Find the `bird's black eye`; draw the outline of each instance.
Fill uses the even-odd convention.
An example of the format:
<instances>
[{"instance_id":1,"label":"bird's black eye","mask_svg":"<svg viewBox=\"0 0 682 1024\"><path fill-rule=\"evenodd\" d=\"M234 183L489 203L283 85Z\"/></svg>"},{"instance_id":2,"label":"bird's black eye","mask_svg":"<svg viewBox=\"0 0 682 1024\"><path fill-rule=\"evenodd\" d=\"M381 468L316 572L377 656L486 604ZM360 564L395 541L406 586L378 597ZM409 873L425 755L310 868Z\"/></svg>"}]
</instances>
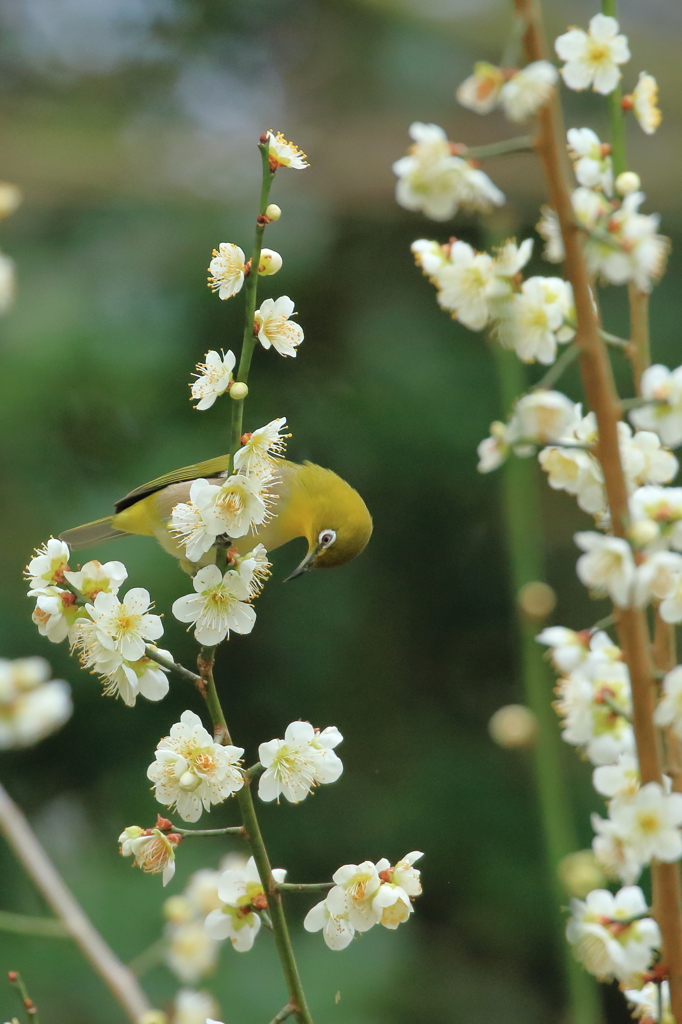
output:
<instances>
[{"instance_id":1,"label":"bird's black eye","mask_svg":"<svg viewBox=\"0 0 682 1024\"><path fill-rule=\"evenodd\" d=\"M318 543L323 548L327 548L335 542L336 538L336 532L331 529L326 529L321 531L318 537Z\"/></svg>"}]
</instances>

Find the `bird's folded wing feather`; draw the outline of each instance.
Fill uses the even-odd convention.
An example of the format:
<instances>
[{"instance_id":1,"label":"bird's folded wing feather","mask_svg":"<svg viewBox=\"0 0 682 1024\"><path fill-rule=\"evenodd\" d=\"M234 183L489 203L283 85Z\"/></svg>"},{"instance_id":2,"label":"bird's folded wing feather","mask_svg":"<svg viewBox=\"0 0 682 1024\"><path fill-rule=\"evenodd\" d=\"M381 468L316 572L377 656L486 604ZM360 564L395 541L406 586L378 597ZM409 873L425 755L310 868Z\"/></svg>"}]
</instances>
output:
<instances>
[{"instance_id":1,"label":"bird's folded wing feather","mask_svg":"<svg viewBox=\"0 0 682 1024\"><path fill-rule=\"evenodd\" d=\"M209 460L172 471L134 489L117 502L114 507L117 513L122 511L151 494L175 483L203 478L209 478L226 471L229 465L229 455L222 455Z\"/></svg>"}]
</instances>

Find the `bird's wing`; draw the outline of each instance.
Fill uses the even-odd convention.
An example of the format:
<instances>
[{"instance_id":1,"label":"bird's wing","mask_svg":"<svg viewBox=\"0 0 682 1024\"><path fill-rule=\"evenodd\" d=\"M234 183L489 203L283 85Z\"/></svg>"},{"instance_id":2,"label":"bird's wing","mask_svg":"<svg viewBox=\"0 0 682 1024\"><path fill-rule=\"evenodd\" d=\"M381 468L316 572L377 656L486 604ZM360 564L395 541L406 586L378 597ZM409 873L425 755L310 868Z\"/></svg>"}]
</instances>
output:
<instances>
[{"instance_id":1,"label":"bird's wing","mask_svg":"<svg viewBox=\"0 0 682 1024\"><path fill-rule=\"evenodd\" d=\"M115 503L115 511L118 513L136 503L145 497L172 484L202 478L209 478L227 470L229 463L229 455L222 455L209 460L172 471L134 489L121 499Z\"/></svg>"}]
</instances>

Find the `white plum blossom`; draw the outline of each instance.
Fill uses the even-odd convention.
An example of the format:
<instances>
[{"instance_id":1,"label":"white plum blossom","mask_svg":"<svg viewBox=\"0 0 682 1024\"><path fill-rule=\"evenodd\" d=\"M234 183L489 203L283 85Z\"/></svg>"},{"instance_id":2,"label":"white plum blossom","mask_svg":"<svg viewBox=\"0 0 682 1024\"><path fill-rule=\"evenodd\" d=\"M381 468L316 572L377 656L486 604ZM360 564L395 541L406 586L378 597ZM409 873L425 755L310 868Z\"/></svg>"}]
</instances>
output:
<instances>
[{"instance_id":1,"label":"white plum blossom","mask_svg":"<svg viewBox=\"0 0 682 1024\"><path fill-rule=\"evenodd\" d=\"M547 60L538 60L527 65L508 79L501 88L499 101L508 119L514 122L523 122L536 113L538 109L548 104L552 97L558 78L558 74L554 66Z\"/></svg>"},{"instance_id":2,"label":"white plum blossom","mask_svg":"<svg viewBox=\"0 0 682 1024\"><path fill-rule=\"evenodd\" d=\"M654 712L654 722L660 727L670 727L677 736L682 738L682 666L679 665L666 674L662 682L662 696Z\"/></svg>"},{"instance_id":3,"label":"white plum blossom","mask_svg":"<svg viewBox=\"0 0 682 1024\"><path fill-rule=\"evenodd\" d=\"M503 347L512 348L523 362L538 362L547 366L555 361L558 343L570 341L576 332L568 323L575 315L571 285L561 278L539 277L530 278L523 282L520 292L515 293L502 309L497 329L497 335Z\"/></svg>"},{"instance_id":4,"label":"white plum blossom","mask_svg":"<svg viewBox=\"0 0 682 1024\"><path fill-rule=\"evenodd\" d=\"M169 922L166 927L164 936L165 942L164 958L167 966L183 983L193 984L214 971L218 961L220 947L218 942L208 934L202 921L190 920L182 923Z\"/></svg>"},{"instance_id":5,"label":"white plum blossom","mask_svg":"<svg viewBox=\"0 0 682 1024\"><path fill-rule=\"evenodd\" d=\"M304 338L304 333L300 325L290 319L294 314L294 302L287 296L282 296L275 300L271 298L265 299L254 315L254 327L257 331L257 336L263 348L268 349L272 347L282 356L296 357L297 349Z\"/></svg>"},{"instance_id":6,"label":"white plum blossom","mask_svg":"<svg viewBox=\"0 0 682 1024\"><path fill-rule=\"evenodd\" d=\"M260 777L258 793L261 799L267 802L278 799L282 793L290 803L296 803L305 799L315 785L333 783L339 778L343 770L342 762L334 752L334 748L342 741L342 736L334 726L317 732L309 722L297 721L287 727L283 740L277 739L259 745L259 760L266 770Z\"/></svg>"},{"instance_id":7,"label":"white plum blossom","mask_svg":"<svg viewBox=\"0 0 682 1024\"><path fill-rule=\"evenodd\" d=\"M493 471L505 462L512 448L513 437L509 437L508 425L500 421L495 421L490 425L491 435L481 441L477 447L477 452L479 459L477 470L481 473L488 473Z\"/></svg>"},{"instance_id":8,"label":"white plum blossom","mask_svg":"<svg viewBox=\"0 0 682 1024\"><path fill-rule=\"evenodd\" d=\"M382 859L375 865L382 883L373 900L373 908L380 913L379 923L390 929L396 929L398 925L407 919L413 910L411 897L419 895L422 890L419 870L413 867L414 863L424 855L420 851L415 851L408 854L393 867L387 859Z\"/></svg>"},{"instance_id":9,"label":"white plum blossom","mask_svg":"<svg viewBox=\"0 0 682 1024\"><path fill-rule=\"evenodd\" d=\"M619 24L614 18L600 14L591 17L588 33L578 28L572 28L555 40L555 50L559 58L566 62L560 72L566 85L571 89L579 91L592 87L595 92L606 95L615 89L622 75L619 66L631 58L626 36L619 34Z\"/></svg>"},{"instance_id":10,"label":"white plum blossom","mask_svg":"<svg viewBox=\"0 0 682 1024\"><path fill-rule=\"evenodd\" d=\"M603 472L597 459L588 452L577 448L551 446L539 452L538 459L542 468L548 475L548 483L551 488L575 495L580 508L591 515L604 512L606 502Z\"/></svg>"},{"instance_id":11,"label":"white plum blossom","mask_svg":"<svg viewBox=\"0 0 682 1024\"><path fill-rule=\"evenodd\" d=\"M183 820L193 822L200 818L203 809L210 812L211 806L222 802L244 786L244 778L239 766L244 752L243 748L215 743L197 715L191 711L186 711L181 715L180 722L171 726L170 735L159 742L153 763L148 767L147 776L154 784L156 800L167 806L175 807Z\"/></svg>"},{"instance_id":12,"label":"white plum blossom","mask_svg":"<svg viewBox=\"0 0 682 1024\"><path fill-rule=\"evenodd\" d=\"M269 516L268 505L269 497L268 486L269 480L261 477L236 473L226 479L220 486L214 497L212 506L201 514L218 535L225 534L231 538L238 538L246 535L254 526L262 524Z\"/></svg>"},{"instance_id":13,"label":"white plum blossom","mask_svg":"<svg viewBox=\"0 0 682 1024\"><path fill-rule=\"evenodd\" d=\"M666 979L658 983L654 982L648 982L640 989L635 988L625 990L624 994L632 1008L632 1016L637 1019L643 1024L675 1024L675 1019L672 1013L669 983Z\"/></svg>"},{"instance_id":14,"label":"white plum blossom","mask_svg":"<svg viewBox=\"0 0 682 1024\"><path fill-rule=\"evenodd\" d=\"M65 570L69 568L70 549L65 542L51 537L42 547L36 549L36 554L31 560L25 570L25 575L29 583L30 590L39 590L63 583Z\"/></svg>"},{"instance_id":15,"label":"white plum blossom","mask_svg":"<svg viewBox=\"0 0 682 1024\"><path fill-rule=\"evenodd\" d=\"M578 559L576 567L577 573L582 583L597 595L609 595L615 604L621 607L627 607L631 601L631 591L635 576L635 565L630 545L621 538L600 534L593 531L583 531L574 535L575 543L585 552Z\"/></svg>"},{"instance_id":16,"label":"white plum blossom","mask_svg":"<svg viewBox=\"0 0 682 1024\"><path fill-rule=\"evenodd\" d=\"M649 135L653 134L660 125L662 118L661 112L658 106L658 86L655 78L645 72L641 72L636 86L632 94L628 97L624 97L624 105L631 105L640 126L645 133Z\"/></svg>"},{"instance_id":17,"label":"white plum blossom","mask_svg":"<svg viewBox=\"0 0 682 1024\"><path fill-rule=\"evenodd\" d=\"M672 371L659 363L647 368L642 375L641 384L642 397L649 400L652 404L631 410L629 414L632 424L641 429L656 432L664 444L674 448L682 444L682 365Z\"/></svg>"},{"instance_id":18,"label":"white plum blossom","mask_svg":"<svg viewBox=\"0 0 682 1024\"><path fill-rule=\"evenodd\" d=\"M240 472L249 475L270 477L276 466L276 459L284 456L286 447L286 437L291 436L281 433L287 428L286 417L280 417L253 431L242 436L242 447L237 450L234 456L234 468Z\"/></svg>"},{"instance_id":19,"label":"white plum blossom","mask_svg":"<svg viewBox=\"0 0 682 1024\"><path fill-rule=\"evenodd\" d=\"M155 703L164 698L169 690L168 672L152 659L146 656L133 662L122 658L96 663L94 668L101 673L104 684L104 694L110 696L120 696L126 705L134 707L138 694ZM161 655L172 660L170 652L160 649L155 649Z\"/></svg>"},{"instance_id":20,"label":"white plum blossom","mask_svg":"<svg viewBox=\"0 0 682 1024\"><path fill-rule=\"evenodd\" d=\"M536 638L536 641L549 647L553 664L559 672L571 672L580 665L588 658L590 637L588 631L577 632L564 626L546 627Z\"/></svg>"},{"instance_id":21,"label":"white plum blossom","mask_svg":"<svg viewBox=\"0 0 682 1024\"><path fill-rule=\"evenodd\" d=\"M349 920L348 896L343 888L335 885L330 891L326 898L311 908L304 920L304 928L310 932L322 931L323 937L326 944L331 950L338 951L346 948L354 938L355 930Z\"/></svg>"},{"instance_id":22,"label":"white plum blossom","mask_svg":"<svg viewBox=\"0 0 682 1024\"><path fill-rule=\"evenodd\" d=\"M268 151L270 167L273 171L280 167L295 169L304 169L309 166L306 156L295 144L286 140L280 132L274 133L268 130L267 135Z\"/></svg>"},{"instance_id":23,"label":"white plum blossom","mask_svg":"<svg viewBox=\"0 0 682 1024\"><path fill-rule=\"evenodd\" d=\"M497 106L504 81L504 74L500 68L487 62L480 61L475 64L473 74L463 81L456 91L456 98L461 105L481 115L487 114Z\"/></svg>"},{"instance_id":24,"label":"white plum blossom","mask_svg":"<svg viewBox=\"0 0 682 1024\"><path fill-rule=\"evenodd\" d=\"M415 122L410 126L409 133L414 142L407 155L393 163L393 170L398 179L396 187L396 201L403 208L414 211L420 211L433 220L444 221L453 217L459 208L487 212L494 206L504 205L505 197L484 172L453 152L454 147L448 140L445 132L438 125Z\"/></svg>"},{"instance_id":25,"label":"white plum blossom","mask_svg":"<svg viewBox=\"0 0 682 1024\"><path fill-rule=\"evenodd\" d=\"M655 551L644 558L643 562L637 566L634 596L634 603L639 607L645 607L652 598L660 600L674 597L682 578L682 555L669 551Z\"/></svg>"},{"instance_id":26,"label":"white plum blossom","mask_svg":"<svg viewBox=\"0 0 682 1024\"><path fill-rule=\"evenodd\" d=\"M636 795L640 787L640 778L639 765L636 757L632 754L621 754L615 764L598 766L593 773L593 784L596 791L607 798L627 799Z\"/></svg>"},{"instance_id":27,"label":"white plum blossom","mask_svg":"<svg viewBox=\"0 0 682 1024\"><path fill-rule=\"evenodd\" d=\"M30 591L28 595L37 597L35 609L32 614L32 621L38 628L40 635L44 636L53 643L59 643L66 639L74 628L76 623L84 614L83 610L76 604L76 596L69 591L65 591L57 587L48 587L41 590Z\"/></svg>"},{"instance_id":28,"label":"white plum blossom","mask_svg":"<svg viewBox=\"0 0 682 1024\"><path fill-rule=\"evenodd\" d=\"M679 577L674 587L662 600L658 610L661 618L666 622L672 624L676 624L682 621L682 577Z\"/></svg>"},{"instance_id":29,"label":"white plum blossom","mask_svg":"<svg viewBox=\"0 0 682 1024\"><path fill-rule=\"evenodd\" d=\"M186 555L189 561L198 562L213 546L220 531L211 513L212 513L220 487L200 477L192 482L189 494L189 501L179 503L172 508L170 531L185 548Z\"/></svg>"},{"instance_id":30,"label":"white plum blossom","mask_svg":"<svg viewBox=\"0 0 682 1024\"><path fill-rule=\"evenodd\" d=\"M192 580L195 593L178 598L172 606L173 615L180 621L195 624L194 634L199 643L208 646L213 646L225 639L231 630L244 635L250 633L256 621L256 612L248 602L251 596L249 586L237 571L229 570L223 575L216 565L208 565L198 570Z\"/></svg>"},{"instance_id":31,"label":"white plum blossom","mask_svg":"<svg viewBox=\"0 0 682 1024\"><path fill-rule=\"evenodd\" d=\"M645 522L653 523L657 529L656 536L663 546L669 546L682 551L682 487L664 487L648 484L637 489L631 497L629 503L631 516L634 524Z\"/></svg>"},{"instance_id":32,"label":"white plum blossom","mask_svg":"<svg viewBox=\"0 0 682 1024\"><path fill-rule=\"evenodd\" d=\"M219 250L213 250L209 268L210 275L208 280L209 286L214 292L218 292L219 298L225 300L237 294L243 286L246 270L245 254L241 248L234 243L224 242L219 245Z\"/></svg>"},{"instance_id":33,"label":"white plum blossom","mask_svg":"<svg viewBox=\"0 0 682 1024\"><path fill-rule=\"evenodd\" d=\"M612 161L610 155L610 146L602 144L595 132L588 128L572 128L567 133L569 153L574 163L574 169L577 180L580 185L591 189L600 188L609 196L613 194L614 179Z\"/></svg>"},{"instance_id":34,"label":"white plum blossom","mask_svg":"<svg viewBox=\"0 0 682 1024\"><path fill-rule=\"evenodd\" d=\"M509 429L515 437L531 443L551 443L558 440L565 435L580 416L580 404L577 405L560 392L540 389L522 396L515 405Z\"/></svg>"},{"instance_id":35,"label":"white plum blossom","mask_svg":"<svg viewBox=\"0 0 682 1024\"><path fill-rule=\"evenodd\" d=\"M369 860L358 865L352 864L343 865L333 874L333 881L345 894L348 919L353 929L362 932L367 931L380 921L381 909L374 907L373 902L382 884L376 865Z\"/></svg>"},{"instance_id":36,"label":"white plum blossom","mask_svg":"<svg viewBox=\"0 0 682 1024\"><path fill-rule=\"evenodd\" d=\"M557 690L558 698L554 706L563 721L562 738L568 743L583 748L590 761L596 765L613 764L622 753L632 753L635 747L633 730L628 720L632 710L629 674L625 663L594 659L572 671L568 677L559 680Z\"/></svg>"},{"instance_id":37,"label":"white plum blossom","mask_svg":"<svg viewBox=\"0 0 682 1024\"><path fill-rule=\"evenodd\" d=\"M236 556L237 570L249 589L250 598L254 598L259 595L264 584L271 574L270 572L271 564L268 559L264 545L259 543L253 550L242 556Z\"/></svg>"},{"instance_id":38,"label":"white plum blossom","mask_svg":"<svg viewBox=\"0 0 682 1024\"><path fill-rule=\"evenodd\" d=\"M252 946L261 924L259 912L267 909L267 900L254 859L251 857L243 868L229 869L223 872L218 881L218 895L221 906L210 913L206 919L206 932L215 939L229 938L236 951L248 951ZM286 876L286 870L274 868L272 872L275 883L282 883Z\"/></svg>"},{"instance_id":39,"label":"white plum blossom","mask_svg":"<svg viewBox=\"0 0 682 1024\"><path fill-rule=\"evenodd\" d=\"M117 594L123 582L127 579L128 573L126 567L119 561L112 561L102 564L96 560L91 560L84 564L80 570L75 572L67 570L63 572L64 579L89 600L93 602L99 592Z\"/></svg>"},{"instance_id":40,"label":"white plum blossom","mask_svg":"<svg viewBox=\"0 0 682 1024\"><path fill-rule=\"evenodd\" d=\"M87 604L86 608L96 627L97 637L102 646L130 661L135 661L145 656L145 641L156 641L163 633L163 626L160 617L149 612L151 601L148 591L143 588L134 588L129 590L121 602L116 595L103 591L97 594L93 604Z\"/></svg>"},{"instance_id":41,"label":"white plum blossom","mask_svg":"<svg viewBox=\"0 0 682 1024\"><path fill-rule=\"evenodd\" d=\"M604 819L597 814L591 814L591 824L596 834L592 842L592 847L597 863L608 877L617 878L626 885L634 883L640 876L643 866L640 860L636 855L626 836L618 825L609 818Z\"/></svg>"},{"instance_id":42,"label":"white plum blossom","mask_svg":"<svg viewBox=\"0 0 682 1024\"><path fill-rule=\"evenodd\" d=\"M49 664L42 658L34 657L13 660L0 659L0 750L22 748L34 745L61 727L71 716L73 709L70 687L65 681L50 678L51 672Z\"/></svg>"},{"instance_id":43,"label":"white plum blossom","mask_svg":"<svg viewBox=\"0 0 682 1024\"><path fill-rule=\"evenodd\" d=\"M135 865L139 867L146 873L161 873L164 887L168 884L175 872L175 848L181 841L181 836L174 833L165 833L157 829L144 830L137 826L129 826L119 837L120 851L123 856L133 856Z\"/></svg>"},{"instance_id":44,"label":"white plum blossom","mask_svg":"<svg viewBox=\"0 0 682 1024\"><path fill-rule=\"evenodd\" d=\"M227 353L211 350L206 353L203 363L197 363L195 376L198 378L190 384L192 400L197 401L196 409L200 411L206 410L212 407L218 397L226 392L232 384L236 357L230 349Z\"/></svg>"},{"instance_id":45,"label":"white plum blossom","mask_svg":"<svg viewBox=\"0 0 682 1024\"><path fill-rule=\"evenodd\" d=\"M682 838L678 827L682 824L682 793L666 793L659 783L650 782L640 788L636 795L629 800L612 802L609 809L609 816L626 840L636 856L645 864L656 858L665 862L672 862L682 858Z\"/></svg>"},{"instance_id":46,"label":"white plum blossom","mask_svg":"<svg viewBox=\"0 0 682 1024\"><path fill-rule=\"evenodd\" d=\"M641 889L636 886L627 886L614 895L605 889L596 889L589 893L584 901L573 898L571 902L572 915L565 934L577 957L588 971L603 981L617 979L622 982L631 982L650 967L656 950L660 948L661 938L658 926L652 918L647 916L648 907Z\"/></svg>"}]
</instances>

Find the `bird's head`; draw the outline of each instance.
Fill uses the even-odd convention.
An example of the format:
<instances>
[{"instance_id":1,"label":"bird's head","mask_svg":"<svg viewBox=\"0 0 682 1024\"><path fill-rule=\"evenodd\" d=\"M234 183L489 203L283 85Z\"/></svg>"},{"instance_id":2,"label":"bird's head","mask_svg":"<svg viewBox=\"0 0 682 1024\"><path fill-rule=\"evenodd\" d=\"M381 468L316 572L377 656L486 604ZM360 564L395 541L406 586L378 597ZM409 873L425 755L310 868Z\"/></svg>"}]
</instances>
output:
<instances>
[{"instance_id":1,"label":"bird's head","mask_svg":"<svg viewBox=\"0 0 682 1024\"><path fill-rule=\"evenodd\" d=\"M329 568L341 565L355 557L366 547L372 532L372 519L365 503L357 491L333 472L306 461L297 475L295 501L302 531L308 542L308 551L305 558L288 578L293 579L313 568Z\"/></svg>"}]
</instances>

